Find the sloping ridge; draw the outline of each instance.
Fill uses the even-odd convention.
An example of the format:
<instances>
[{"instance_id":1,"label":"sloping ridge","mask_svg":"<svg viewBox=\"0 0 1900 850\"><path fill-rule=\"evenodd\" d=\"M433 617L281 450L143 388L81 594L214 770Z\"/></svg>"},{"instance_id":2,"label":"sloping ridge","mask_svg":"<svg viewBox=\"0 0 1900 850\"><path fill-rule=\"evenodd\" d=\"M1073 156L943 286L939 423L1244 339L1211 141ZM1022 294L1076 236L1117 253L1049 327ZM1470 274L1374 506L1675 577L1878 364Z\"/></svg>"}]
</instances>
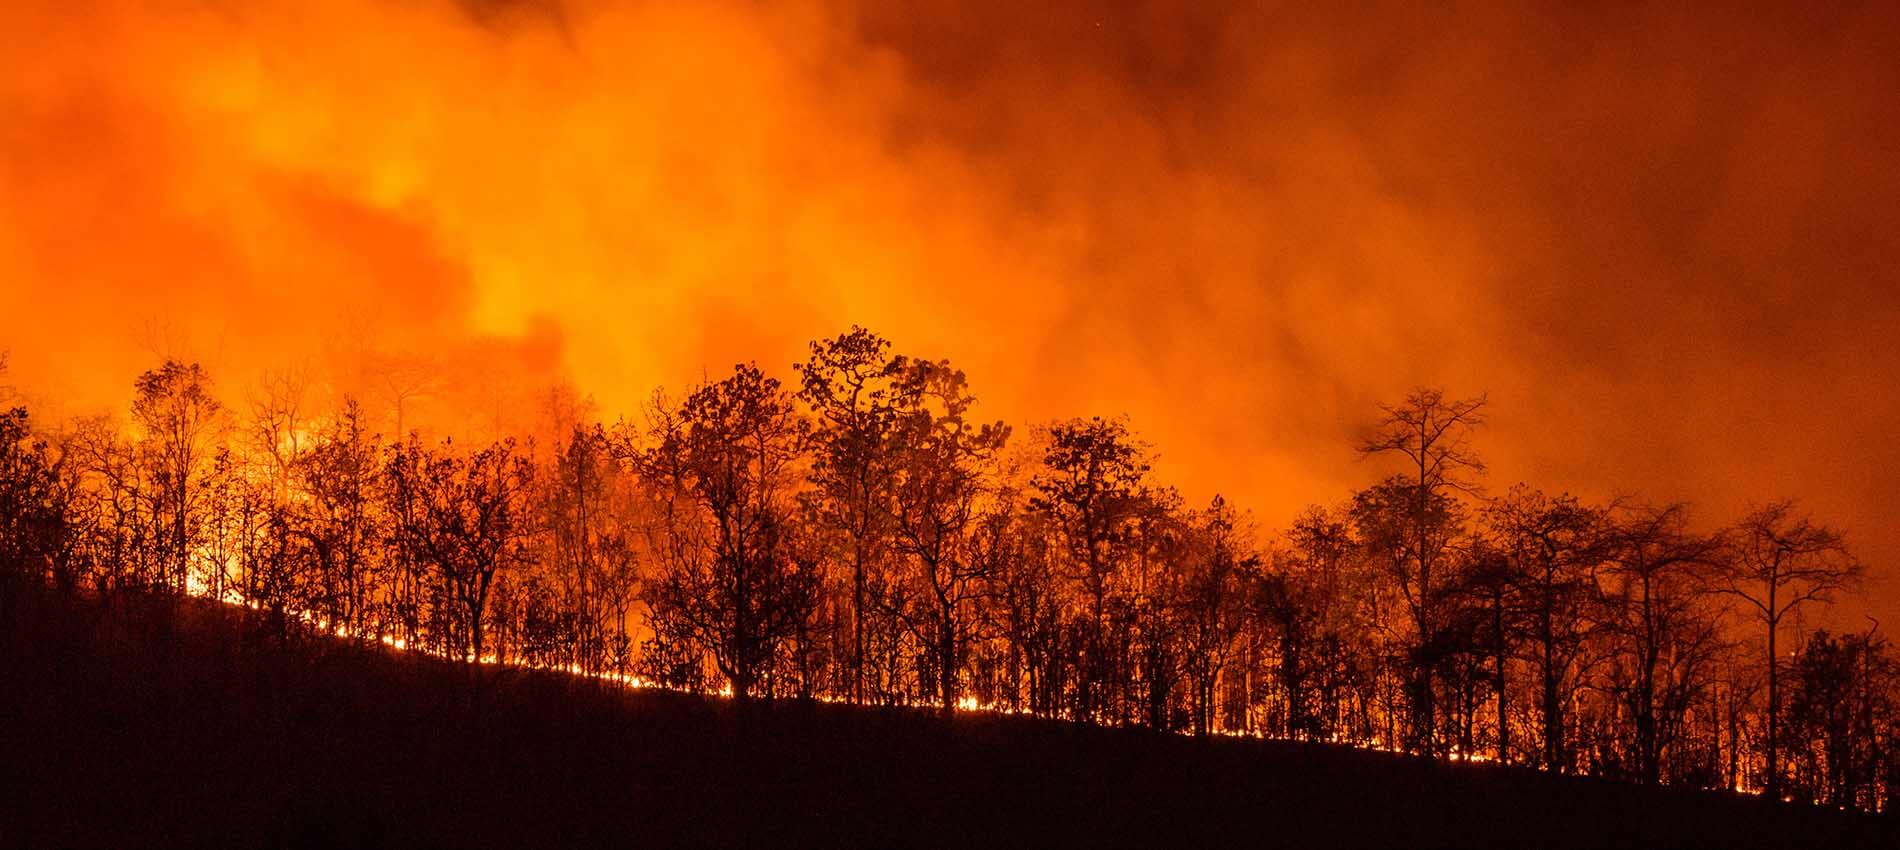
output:
<instances>
[{"instance_id":1,"label":"sloping ridge","mask_svg":"<svg viewBox=\"0 0 1900 850\"><path fill-rule=\"evenodd\" d=\"M1554 777L1523 769L1458 765L1322 745L1226 739L1210 740L1014 717L780 702L743 706L719 699L621 688L563 674L459 665L328 638L282 638L251 615L199 601L126 596L105 604L14 592L0 616L0 847L391 847L938 846L1635 847L1900 847L1899 819L1794 807L1728 794L1647 789L1604 780Z\"/></svg>"}]
</instances>

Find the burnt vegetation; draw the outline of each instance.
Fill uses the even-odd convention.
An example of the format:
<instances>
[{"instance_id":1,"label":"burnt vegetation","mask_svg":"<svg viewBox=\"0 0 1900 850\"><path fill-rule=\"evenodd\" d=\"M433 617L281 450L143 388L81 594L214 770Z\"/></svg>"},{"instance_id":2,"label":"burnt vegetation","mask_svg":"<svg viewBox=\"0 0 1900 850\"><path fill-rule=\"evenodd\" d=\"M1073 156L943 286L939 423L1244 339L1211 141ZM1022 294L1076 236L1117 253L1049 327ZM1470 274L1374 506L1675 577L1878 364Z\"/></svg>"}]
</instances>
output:
<instances>
[{"instance_id":1,"label":"burnt vegetation","mask_svg":"<svg viewBox=\"0 0 1900 850\"><path fill-rule=\"evenodd\" d=\"M1154 477L1151 450L1123 419L1087 418L1017 429L983 417L968 378L948 362L895 354L886 340L859 328L813 346L790 386L750 363L612 424L571 418L546 432L481 439L402 432L402 398L388 412L285 375L227 399L200 366L169 361L134 380L130 415L39 423L20 405L0 415L0 639L4 639L6 767L0 833L34 844L276 843L352 829L359 840L428 845L627 843L638 839L963 844L1296 837L1339 843L1733 844L1777 835L1889 841L1900 774L1900 671L1880 631L1807 627L1864 573L1840 531L1780 500L1726 523L1631 498L1602 505L1522 484L1492 489L1479 449L1487 402L1422 388L1378 412L1357 448L1384 477L1269 532L1220 496L1198 507Z\"/></svg>"}]
</instances>

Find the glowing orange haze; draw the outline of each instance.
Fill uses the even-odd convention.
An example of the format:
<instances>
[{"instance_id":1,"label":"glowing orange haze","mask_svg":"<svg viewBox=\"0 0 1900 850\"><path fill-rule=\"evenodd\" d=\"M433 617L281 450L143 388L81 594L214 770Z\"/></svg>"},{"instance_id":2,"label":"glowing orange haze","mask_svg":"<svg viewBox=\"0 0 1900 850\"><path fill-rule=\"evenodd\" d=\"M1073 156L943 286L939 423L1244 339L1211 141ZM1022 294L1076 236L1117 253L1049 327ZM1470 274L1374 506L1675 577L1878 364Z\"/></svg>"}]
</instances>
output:
<instances>
[{"instance_id":1,"label":"glowing orange haze","mask_svg":"<svg viewBox=\"0 0 1900 850\"><path fill-rule=\"evenodd\" d=\"M1889 517L1900 494L1899 239L1890 217L1899 208L1900 32L1878 4L1702 20L1667 12L1416 11L1412 3L1353 20L1307 11L1187 4L1111 14L1082 3L949 3L884 10L826 3L282 2L12 0L0 16L0 347L13 351L13 379L59 414L125 405L131 377L165 353L204 360L236 396L262 371L308 365L333 389L388 400L387 374L441 373L414 404L473 428L521 428L547 387L566 382L593 396L607 418L744 358L787 372L807 341L861 322L915 352L963 364L991 413L1018 421L1125 411L1163 453L1162 474L1198 500L1220 488L1276 524L1306 501L1330 502L1375 476L1347 448L1376 403L1420 382L1491 393L1493 483L1695 500L1714 522L1752 501L1790 495L1848 528L1879 575L1900 555ZM1888 586L1875 610L1900 613Z\"/></svg>"}]
</instances>

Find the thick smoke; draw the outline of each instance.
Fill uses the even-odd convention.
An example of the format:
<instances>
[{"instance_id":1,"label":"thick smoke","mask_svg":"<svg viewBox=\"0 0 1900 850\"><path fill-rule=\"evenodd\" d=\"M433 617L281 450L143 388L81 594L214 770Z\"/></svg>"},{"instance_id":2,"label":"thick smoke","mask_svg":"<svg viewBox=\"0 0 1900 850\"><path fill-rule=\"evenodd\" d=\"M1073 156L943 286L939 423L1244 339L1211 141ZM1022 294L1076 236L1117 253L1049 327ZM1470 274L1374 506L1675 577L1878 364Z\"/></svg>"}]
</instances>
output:
<instances>
[{"instance_id":1,"label":"thick smoke","mask_svg":"<svg viewBox=\"0 0 1900 850\"><path fill-rule=\"evenodd\" d=\"M1163 454L1162 472L1197 500L1222 489L1272 521L1376 477L1348 448L1376 404L1422 382L1492 396L1492 483L1697 500L1711 523L1783 494L1844 525L1879 572L1900 552L1886 515L1900 487L1899 399L1900 257L1900 135L1900 31L1878 4L1800 4L1754 14L1397 5L1330 12L1299 5L971 3L878 6L385 0L121 3L24 0L0 8L0 335L18 384L77 409L123 405L131 377L164 353L206 360L235 394L264 369L311 368L337 390L389 397L408 385L440 415L506 429L558 384L593 395L603 416L635 412L655 384L679 386L748 358L785 372L807 340L861 322L914 351L965 365L991 413L1021 421L1125 411Z\"/></svg>"}]
</instances>

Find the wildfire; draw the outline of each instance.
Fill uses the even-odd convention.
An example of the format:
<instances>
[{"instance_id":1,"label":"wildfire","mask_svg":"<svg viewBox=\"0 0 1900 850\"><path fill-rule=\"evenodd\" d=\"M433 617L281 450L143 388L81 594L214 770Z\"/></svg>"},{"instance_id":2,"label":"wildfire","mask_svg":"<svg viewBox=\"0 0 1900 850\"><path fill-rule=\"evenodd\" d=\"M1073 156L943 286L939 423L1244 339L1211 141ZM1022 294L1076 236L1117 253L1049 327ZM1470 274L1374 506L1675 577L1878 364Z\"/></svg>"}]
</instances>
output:
<instances>
[{"instance_id":1,"label":"wildfire","mask_svg":"<svg viewBox=\"0 0 1900 850\"><path fill-rule=\"evenodd\" d=\"M623 671L526 659L480 638L489 613L510 637L531 631L585 637L534 658L616 658L645 651L632 632L642 613L681 623L792 621L693 616L699 566L811 561L828 596L849 566L860 589L825 601L818 636L750 635L722 659L769 660L785 640L831 652L799 684L857 693L875 621L912 618L866 607L867 551L936 592L940 654L895 637L881 670L900 705L978 714L1030 711L973 681L986 641L1054 684L1051 714L1149 711L1130 698L1153 671L1110 689L1116 706L1069 697L1138 668L1100 663L1120 590L1095 580L1093 616L1073 622L1082 561L1090 572L1141 573L1122 652L1186 646L1167 611L1205 607L1205 631L1261 647L1313 636L1253 609L1228 617L1223 577L1199 600L1150 590L1151 557L1173 575L1244 558L1200 557L1202 502L1270 519L1236 536L1291 539L1270 530L1311 502L1349 556L1301 555L1326 581L1289 581L1287 597L1326 626L1324 665L1352 690L1380 688L1388 672L1430 697L1447 655L1395 644L1445 633L1474 659L1480 575L1499 512L1578 519L1572 538L1622 516L1610 488L1707 508L1711 532L1745 500L1811 491L1829 525L1871 530L1870 564L1895 561L1887 527L1899 363L1867 330L1895 325L1882 111L1846 93L1896 88L1886 31L1841 22L1799 33L1758 20L1725 21L1719 50L1698 16L1662 13L1635 43L1592 17L1563 39L1600 39L1587 64L1523 63L1515 51L1472 50L1458 62L1425 61L1391 45L1443 44L1433 18L1295 28L1213 3L1204 13L1108 19L1091 40L1065 26L997 26L981 2L957 11L979 25L940 33L937 20L865 5L560 1L558 14L481 12L515 3L359 0L318 4L19 0L0 4L0 411L29 400L36 429L71 430L96 507L128 498L178 520L139 556L109 567L222 604L259 609L258 597L310 599L300 577L258 580L290 548L348 606L282 613L311 632L471 664L664 687ZM652 473L640 414L672 415L655 388L691 387L740 359L798 411L757 459L764 500L824 507L759 526L793 558L680 557L702 546L699 510L667 505L657 546L631 529L690 488ZM294 482L355 481L351 503L375 504L393 480L387 449L440 447L442 469L461 468L484 442L554 466L561 441L596 425L600 493L576 495L572 512L526 507L561 487L535 464L480 514L520 523L436 523L480 556L423 564L418 531L351 522L346 546L302 537L340 513ZM862 324L914 362L952 362L960 386L1021 437L984 447L844 432L885 417L856 410L827 418L786 378L807 342ZM897 551L891 529L858 522L849 560L833 548L846 514L890 515L902 481L984 482L962 504L1010 503L989 562L1043 570L1055 637L973 632L967 661L956 661L968 610L1018 604L937 558ZM1499 402L1474 480L1377 484L1353 463L1353 410L1369 411L1401 383L1487 390ZM1096 511L1066 525L1035 481L1059 481L1028 432L1124 415L1146 455L1131 486L1143 551L1103 559ZM1213 734L1265 738L1261 728L1298 728L1278 702L1297 703L1299 663L1277 671L1196 665L1196 687L1261 673L1288 687L1256 684L1195 701L1235 703ZM1546 687L1575 687L1582 737L1629 737L1614 695L1638 665L1551 663L1557 636L1544 635ZM162 362L210 375L171 461L125 380ZM1393 724L1447 727L1435 704L1356 694L1367 721L1328 743L1387 752L1417 751ZM1506 708L1525 556L1496 552L1509 575L1493 581L1496 697ZM366 591L331 553L366 541L407 547L405 585ZM805 444L829 429L838 459L905 442L903 450L862 465L890 486L830 486L807 474L833 461ZM402 634L356 632L358 596L409 594ZM1621 617L1570 631L1588 651L1656 658L1613 632ZM295 462L312 445L348 446L351 472L320 476ZM1551 34L1520 19L1474 12L1503 37L1548 47ZM1500 761L1473 720L1445 759ZM496 553L528 553L558 615ZM1623 771L1623 754L1553 753L1549 760ZM293 533L262 532L247 511L260 498ZM1570 567L1595 575L1602 545L1574 545ZM1734 420L1737 398L1772 429L1710 428ZM685 635L697 676L721 643ZM1210 662L1234 644L1193 640L1195 662ZM1266 582L1277 551L1260 554L1244 582ZM1521 478L1535 499L1491 497ZM647 592L669 566L680 592ZM428 487L404 489L404 505L429 504ZM1578 399L1613 398L1616 408L1580 410Z\"/></svg>"}]
</instances>

